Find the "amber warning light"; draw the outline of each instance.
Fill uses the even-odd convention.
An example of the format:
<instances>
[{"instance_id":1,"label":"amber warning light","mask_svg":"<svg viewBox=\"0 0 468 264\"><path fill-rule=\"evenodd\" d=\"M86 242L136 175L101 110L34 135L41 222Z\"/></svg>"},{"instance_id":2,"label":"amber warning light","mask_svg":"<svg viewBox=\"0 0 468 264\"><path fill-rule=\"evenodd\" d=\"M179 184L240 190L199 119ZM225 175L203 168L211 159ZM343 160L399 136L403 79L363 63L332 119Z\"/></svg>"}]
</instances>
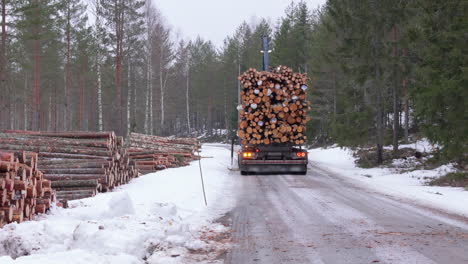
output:
<instances>
[{"instance_id":1,"label":"amber warning light","mask_svg":"<svg viewBox=\"0 0 468 264\"><path fill-rule=\"evenodd\" d=\"M249 158L253 157L253 153L251 152L243 152L243 157L245 158Z\"/></svg>"},{"instance_id":2,"label":"amber warning light","mask_svg":"<svg viewBox=\"0 0 468 264\"><path fill-rule=\"evenodd\" d=\"M298 157L304 157L302 158L306 157L306 152L297 152L296 155Z\"/></svg>"}]
</instances>

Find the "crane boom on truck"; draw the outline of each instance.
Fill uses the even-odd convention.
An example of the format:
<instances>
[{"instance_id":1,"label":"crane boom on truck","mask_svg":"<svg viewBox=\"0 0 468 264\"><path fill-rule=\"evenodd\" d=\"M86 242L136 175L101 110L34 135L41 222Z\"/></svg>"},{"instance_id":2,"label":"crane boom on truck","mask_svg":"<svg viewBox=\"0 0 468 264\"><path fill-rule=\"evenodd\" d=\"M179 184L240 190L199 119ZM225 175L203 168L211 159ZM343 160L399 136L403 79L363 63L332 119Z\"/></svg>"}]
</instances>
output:
<instances>
[{"instance_id":1,"label":"crane boom on truck","mask_svg":"<svg viewBox=\"0 0 468 264\"><path fill-rule=\"evenodd\" d=\"M240 117L238 131L238 135L241 140L241 149L238 153L238 164L242 175L259 172L264 173L294 173L307 174L308 154L303 146L306 138L304 134L307 120L306 114L309 104L306 100L307 78L304 74L295 73L289 68L281 66L271 72L268 67L269 59L268 37L262 37L263 71L261 72L254 69L250 69L238 78L242 88L240 94L242 104L238 108Z\"/></svg>"}]
</instances>

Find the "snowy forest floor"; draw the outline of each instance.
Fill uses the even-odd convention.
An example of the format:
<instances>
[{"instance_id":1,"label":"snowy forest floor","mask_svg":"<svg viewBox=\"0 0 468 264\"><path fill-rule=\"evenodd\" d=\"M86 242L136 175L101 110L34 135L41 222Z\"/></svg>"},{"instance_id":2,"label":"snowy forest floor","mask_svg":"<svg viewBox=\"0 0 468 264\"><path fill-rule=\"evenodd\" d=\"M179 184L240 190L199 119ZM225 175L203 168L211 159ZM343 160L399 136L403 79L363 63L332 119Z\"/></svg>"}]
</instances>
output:
<instances>
[{"instance_id":1,"label":"snowy forest floor","mask_svg":"<svg viewBox=\"0 0 468 264\"><path fill-rule=\"evenodd\" d=\"M38 220L17 224L9 224L0 230L0 260L2 264L16 263L81 264L101 264L179 263L221 263L220 257L229 245L229 229L215 221L232 208L235 198L232 194L233 183L226 172L230 155L226 149L204 145L201 155L207 157L201 160L207 193L208 206L205 206L202 192L198 161L186 167L166 170L142 176L110 193L99 194L95 197L71 202L71 209L53 208L49 214L41 216Z\"/></svg>"},{"instance_id":2,"label":"snowy forest floor","mask_svg":"<svg viewBox=\"0 0 468 264\"><path fill-rule=\"evenodd\" d=\"M429 183L434 180L446 175L448 173L457 171L455 164L445 164L432 169L425 169L423 164L430 156L419 159L412 157L405 159L395 159L389 164L375 168L360 168L355 164L357 159L353 151L347 148L333 147L327 148L318 148L309 150L309 158L311 162L345 177L358 181L368 188L391 195L408 199L419 204L431 207L445 211L449 213L454 213L468 217L468 191L461 187L430 186ZM400 148L410 148L420 152L425 153L432 151L432 147L425 139L412 144L401 145ZM387 150L392 147L386 147Z\"/></svg>"}]
</instances>

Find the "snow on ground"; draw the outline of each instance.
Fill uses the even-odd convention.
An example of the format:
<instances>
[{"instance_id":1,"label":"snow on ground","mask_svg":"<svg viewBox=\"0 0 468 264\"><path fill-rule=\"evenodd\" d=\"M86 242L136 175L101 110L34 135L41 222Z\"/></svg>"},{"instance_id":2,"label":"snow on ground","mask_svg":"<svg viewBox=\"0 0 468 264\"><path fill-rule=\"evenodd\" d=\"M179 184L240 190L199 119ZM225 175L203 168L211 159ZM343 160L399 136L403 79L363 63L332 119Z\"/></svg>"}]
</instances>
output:
<instances>
[{"instance_id":1,"label":"snow on ground","mask_svg":"<svg viewBox=\"0 0 468 264\"><path fill-rule=\"evenodd\" d=\"M417 150L415 151L424 152L431 152L435 150L435 149L440 146L430 143L428 139L424 138L420 140L419 140L414 143L406 144L401 144L399 145L399 149L406 148L411 148ZM392 150L393 148L393 146L385 146L384 149Z\"/></svg>"},{"instance_id":2,"label":"snow on ground","mask_svg":"<svg viewBox=\"0 0 468 264\"><path fill-rule=\"evenodd\" d=\"M74 264L101 264L180 263L216 263L216 255L227 247L226 241L216 242L209 238L221 236L229 230L214 221L233 207L235 200L234 182L226 168L230 162L229 152L219 146L204 144L201 155L205 157L201 160L209 207L205 206L202 193L198 161L192 162L190 166L174 169L170 169L142 176L119 188L113 192L100 194L95 197L71 202L71 209L53 208L50 214L41 216L39 220L16 224L9 224L0 230L0 264L36 264L40 263L57 264L69 263Z\"/></svg>"},{"instance_id":3,"label":"snow on ground","mask_svg":"<svg viewBox=\"0 0 468 264\"><path fill-rule=\"evenodd\" d=\"M449 172L455 171L454 167L450 164L441 166L432 170L423 170L405 171L395 168L374 168L368 169L358 168L355 163L356 158L353 157L351 149L335 147L329 148L320 148L309 150L309 156L310 162L335 173L357 180L367 186L388 194L394 195L410 199L424 205L431 206L449 212L460 214L468 217L468 192L462 188L431 186L425 184L430 179L442 176ZM431 146L426 141L399 147L409 147L427 151ZM399 168L404 168L407 161L399 160L394 160L393 165Z\"/></svg>"}]
</instances>

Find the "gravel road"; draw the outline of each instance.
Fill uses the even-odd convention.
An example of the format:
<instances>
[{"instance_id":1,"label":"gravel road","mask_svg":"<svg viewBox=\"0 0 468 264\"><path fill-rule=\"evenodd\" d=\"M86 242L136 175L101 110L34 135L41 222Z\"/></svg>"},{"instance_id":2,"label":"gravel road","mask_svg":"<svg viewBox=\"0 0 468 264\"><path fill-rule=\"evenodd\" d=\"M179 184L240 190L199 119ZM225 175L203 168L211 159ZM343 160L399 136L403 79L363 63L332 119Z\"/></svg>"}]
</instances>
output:
<instances>
[{"instance_id":1,"label":"gravel road","mask_svg":"<svg viewBox=\"0 0 468 264\"><path fill-rule=\"evenodd\" d=\"M264 263L268 264L283 263L348 263L363 264L367 263L410 264L414 263L427 264L437 263L444 264L468 264L468 219L411 203L406 200L379 193L361 186L351 180L328 171L323 167L314 164L309 170L308 175L262 175L238 176L241 188L236 207L225 218L232 227L233 248L225 255L225 263L230 264Z\"/></svg>"}]
</instances>

